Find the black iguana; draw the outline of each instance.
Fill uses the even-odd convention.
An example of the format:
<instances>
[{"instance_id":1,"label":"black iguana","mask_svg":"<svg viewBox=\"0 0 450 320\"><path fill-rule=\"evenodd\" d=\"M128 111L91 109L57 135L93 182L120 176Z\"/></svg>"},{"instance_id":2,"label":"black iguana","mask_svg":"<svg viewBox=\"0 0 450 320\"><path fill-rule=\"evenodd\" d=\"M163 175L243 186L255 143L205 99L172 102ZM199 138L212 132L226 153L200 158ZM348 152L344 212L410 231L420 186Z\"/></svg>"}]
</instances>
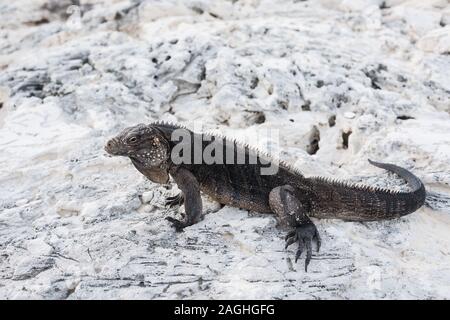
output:
<instances>
[{"instance_id":1,"label":"black iguana","mask_svg":"<svg viewBox=\"0 0 450 320\"><path fill-rule=\"evenodd\" d=\"M395 218L414 212L424 204L426 192L423 183L414 175L405 169L392 164L380 163L369 160L371 164L395 173L405 179L411 188L409 193L339 181L321 177L305 177L296 169L250 147L220 136L195 133L180 125L158 122L147 125L141 124L127 128L114 138L107 142L105 149L111 155L129 157L137 170L154 182L163 184L168 183L170 175L183 193L167 199L169 205L180 204L184 201L185 217L181 220L167 218L178 231L196 223L202 219L202 206L201 191L222 204L263 213L274 213L282 226L286 226L291 228L286 237L286 248L293 243L298 243L295 261L299 258L302 252L306 249L305 271L310 261L312 254L311 242L316 239L318 251L321 241L317 228L309 218L335 218L352 221L370 221ZM195 161L196 154L211 151L211 143L215 143L216 148L210 155L217 156L219 152L223 158L233 161L218 161L214 163L202 159ZM173 139L172 135L175 132L190 138L189 142ZM177 155L185 160L181 163L173 161L175 148L183 150ZM276 166L277 171L273 174L262 174L261 169ZM246 157L244 163L237 161L240 155ZM183 146L189 148L191 154L187 155ZM257 160L250 163L250 157Z\"/></svg>"}]
</instances>

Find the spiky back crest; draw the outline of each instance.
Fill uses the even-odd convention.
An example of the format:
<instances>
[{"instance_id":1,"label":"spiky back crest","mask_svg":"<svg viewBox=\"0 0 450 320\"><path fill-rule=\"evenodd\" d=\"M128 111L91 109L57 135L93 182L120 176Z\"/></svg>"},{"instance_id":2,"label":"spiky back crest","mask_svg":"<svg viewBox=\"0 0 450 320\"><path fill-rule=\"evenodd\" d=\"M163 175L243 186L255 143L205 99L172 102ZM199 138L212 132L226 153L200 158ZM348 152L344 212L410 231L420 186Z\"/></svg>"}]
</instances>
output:
<instances>
[{"instance_id":1,"label":"spiky back crest","mask_svg":"<svg viewBox=\"0 0 450 320\"><path fill-rule=\"evenodd\" d=\"M343 180L336 178L325 177L319 176L307 177L308 180L314 183L319 183L331 185L335 186L338 188L346 188L360 191L371 192L385 193L389 194L396 195L404 193L410 193L407 192L396 190L380 187L367 185Z\"/></svg>"},{"instance_id":2,"label":"spiky back crest","mask_svg":"<svg viewBox=\"0 0 450 320\"><path fill-rule=\"evenodd\" d=\"M324 177L317 177L305 178L298 169L266 152L257 149L236 139L232 139L216 133L197 133L185 126L166 122L154 122L154 126L166 129L167 134L176 129L186 129L192 134L208 136L208 140L222 139L231 143L247 153L253 152L257 156L283 169L281 171L289 174L282 177L283 181L277 180L273 188L283 184L293 184L303 195L307 195L311 208L311 213L323 217L340 218L348 220L368 221L398 217L413 212L424 204L426 193L423 183L409 171L395 165L374 162L369 160L370 163L378 167L395 173L406 180L413 191L405 192L355 183ZM278 173L277 178L282 178ZM292 179L288 178L292 174Z\"/></svg>"},{"instance_id":3,"label":"spiky back crest","mask_svg":"<svg viewBox=\"0 0 450 320\"><path fill-rule=\"evenodd\" d=\"M273 155L249 145L249 144L238 140L238 139L227 137L220 133L210 132L195 132L186 126L181 124L162 121L158 121L153 123L150 125L167 127L171 129L183 129L212 138L212 137L222 139L233 143L237 147L252 152L270 162L304 179L304 177L300 170L294 166L278 158ZM382 187L372 186L329 177L314 176L305 178L307 181L311 183L327 185L342 189L350 189L363 192L396 195L405 195L413 193L426 194L423 185L417 177L408 172L408 174L419 182L419 185L411 191L402 191L390 189ZM392 172L396 172L389 167L396 167L395 165L383 164L375 162L369 160L370 163L374 165ZM404 174L400 177L404 178Z\"/></svg>"},{"instance_id":4,"label":"spiky back crest","mask_svg":"<svg viewBox=\"0 0 450 320\"><path fill-rule=\"evenodd\" d=\"M380 194L399 195L410 195L415 197L424 201L426 192L425 193L425 188L421 180L412 173L405 169L396 165L387 163L382 163L374 161L368 159L369 163L374 166L388 171L394 173L406 181L411 191L401 191L389 189L387 188L377 187L342 181L336 179L332 179L320 177L314 177L311 179L317 183L327 184L331 184L340 188L349 188L353 190Z\"/></svg>"},{"instance_id":5,"label":"spiky back crest","mask_svg":"<svg viewBox=\"0 0 450 320\"><path fill-rule=\"evenodd\" d=\"M303 177L303 175L299 169L292 165L280 159L274 155L267 152L259 149L235 138L231 138L219 133L211 131L201 132L195 132L190 128L188 126L177 123L168 122L164 121L157 121L150 124L152 126L159 126L164 127L175 130L176 129L185 129L196 134L202 135L208 137L208 141L211 138L219 139L223 139L225 141L233 143L233 145L241 150L245 150L249 152L253 152L258 158L262 158L271 163L277 165L282 168L298 176Z\"/></svg>"}]
</instances>

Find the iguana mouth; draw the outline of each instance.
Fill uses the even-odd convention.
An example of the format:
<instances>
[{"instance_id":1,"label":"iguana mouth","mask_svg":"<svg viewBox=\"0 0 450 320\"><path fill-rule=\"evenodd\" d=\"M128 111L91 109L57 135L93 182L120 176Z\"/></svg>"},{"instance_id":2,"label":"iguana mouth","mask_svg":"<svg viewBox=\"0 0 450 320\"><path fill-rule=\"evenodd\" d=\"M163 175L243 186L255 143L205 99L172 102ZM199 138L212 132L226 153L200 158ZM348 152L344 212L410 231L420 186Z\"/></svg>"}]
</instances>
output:
<instances>
[{"instance_id":1,"label":"iguana mouth","mask_svg":"<svg viewBox=\"0 0 450 320\"><path fill-rule=\"evenodd\" d=\"M143 164L142 161L140 161L137 157L133 156L128 156L132 161L138 164L142 164L141 165Z\"/></svg>"},{"instance_id":2,"label":"iguana mouth","mask_svg":"<svg viewBox=\"0 0 450 320\"><path fill-rule=\"evenodd\" d=\"M114 156L127 156L127 155L122 149L121 151L120 145L116 139L112 139L108 141L105 146L104 149L109 155Z\"/></svg>"}]
</instances>

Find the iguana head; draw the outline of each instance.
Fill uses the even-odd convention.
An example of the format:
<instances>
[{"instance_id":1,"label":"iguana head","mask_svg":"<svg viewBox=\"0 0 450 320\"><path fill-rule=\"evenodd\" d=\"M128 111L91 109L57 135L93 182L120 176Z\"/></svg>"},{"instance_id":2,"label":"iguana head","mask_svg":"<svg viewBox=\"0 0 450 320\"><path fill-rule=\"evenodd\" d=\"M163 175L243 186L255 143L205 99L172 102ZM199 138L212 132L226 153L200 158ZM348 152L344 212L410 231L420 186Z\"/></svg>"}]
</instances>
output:
<instances>
[{"instance_id":1,"label":"iguana head","mask_svg":"<svg viewBox=\"0 0 450 320\"><path fill-rule=\"evenodd\" d=\"M170 155L169 143L158 129L154 126L142 124L139 124L125 129L115 137L111 139L106 143L105 148L106 152L114 156L127 156L137 165L142 168L148 169L160 167L163 164L169 159Z\"/></svg>"}]
</instances>

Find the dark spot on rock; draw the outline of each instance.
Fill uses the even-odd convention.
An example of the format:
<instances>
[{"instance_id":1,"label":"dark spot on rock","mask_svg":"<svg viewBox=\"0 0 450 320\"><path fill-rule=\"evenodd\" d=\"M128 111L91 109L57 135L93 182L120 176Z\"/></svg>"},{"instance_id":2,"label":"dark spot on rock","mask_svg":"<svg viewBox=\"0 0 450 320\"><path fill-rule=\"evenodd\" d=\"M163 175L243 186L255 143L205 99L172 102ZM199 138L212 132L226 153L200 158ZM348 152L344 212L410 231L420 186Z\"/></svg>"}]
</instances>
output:
<instances>
[{"instance_id":1,"label":"dark spot on rock","mask_svg":"<svg viewBox=\"0 0 450 320\"><path fill-rule=\"evenodd\" d=\"M251 79L250 86L251 89L255 89L257 86L259 82L259 79L256 77L255 77Z\"/></svg>"},{"instance_id":2,"label":"dark spot on rock","mask_svg":"<svg viewBox=\"0 0 450 320\"><path fill-rule=\"evenodd\" d=\"M157 62L158 64L158 62L157 58L152 58L151 61L156 64Z\"/></svg>"},{"instance_id":3,"label":"dark spot on rock","mask_svg":"<svg viewBox=\"0 0 450 320\"><path fill-rule=\"evenodd\" d=\"M0 110L3 106L3 102L0 102Z\"/></svg>"},{"instance_id":4,"label":"dark spot on rock","mask_svg":"<svg viewBox=\"0 0 450 320\"><path fill-rule=\"evenodd\" d=\"M125 16L123 12L119 11L118 10L114 16L114 20L120 20Z\"/></svg>"},{"instance_id":5,"label":"dark spot on rock","mask_svg":"<svg viewBox=\"0 0 450 320\"><path fill-rule=\"evenodd\" d=\"M248 124L246 125L260 124L264 123L266 121L266 117L263 111L245 110L244 116L245 122Z\"/></svg>"},{"instance_id":6,"label":"dark spot on rock","mask_svg":"<svg viewBox=\"0 0 450 320\"><path fill-rule=\"evenodd\" d=\"M348 63L346 63L342 65L343 68L347 70L349 70L353 67Z\"/></svg>"},{"instance_id":7,"label":"dark spot on rock","mask_svg":"<svg viewBox=\"0 0 450 320\"><path fill-rule=\"evenodd\" d=\"M27 23L24 23L29 26L38 26L40 25L49 23L49 20L46 18L44 17L38 20L25 22Z\"/></svg>"},{"instance_id":8,"label":"dark spot on rock","mask_svg":"<svg viewBox=\"0 0 450 320\"><path fill-rule=\"evenodd\" d=\"M302 111L311 111L310 105L311 107L311 102L310 100L306 100L304 104L303 104L301 108L302 108Z\"/></svg>"},{"instance_id":9,"label":"dark spot on rock","mask_svg":"<svg viewBox=\"0 0 450 320\"><path fill-rule=\"evenodd\" d=\"M387 6L386 1L382 1L380 5L379 4L379 9L383 10L386 9L390 8L391 7Z\"/></svg>"},{"instance_id":10,"label":"dark spot on rock","mask_svg":"<svg viewBox=\"0 0 450 320\"><path fill-rule=\"evenodd\" d=\"M278 100L277 103L281 109L282 108L283 110L287 110L288 106L288 103L286 101L282 101Z\"/></svg>"},{"instance_id":11,"label":"dark spot on rock","mask_svg":"<svg viewBox=\"0 0 450 320\"><path fill-rule=\"evenodd\" d=\"M313 126L308 139L309 141L309 143L306 148L307 153L311 155L315 154L319 149L320 133L320 132L316 126Z\"/></svg>"},{"instance_id":12,"label":"dark spot on rock","mask_svg":"<svg viewBox=\"0 0 450 320\"><path fill-rule=\"evenodd\" d=\"M199 76L199 80L202 81L206 79L206 68L204 64L201 69L201 72Z\"/></svg>"},{"instance_id":13,"label":"dark spot on rock","mask_svg":"<svg viewBox=\"0 0 450 320\"><path fill-rule=\"evenodd\" d=\"M157 77L159 76L155 75L154 74L153 79L157 80L159 78Z\"/></svg>"},{"instance_id":14,"label":"dark spot on rock","mask_svg":"<svg viewBox=\"0 0 450 320\"><path fill-rule=\"evenodd\" d=\"M41 8L55 14L59 15L61 18L66 19L68 18L70 14L68 10L68 9L71 5L75 5L81 9L81 13L83 13L84 5L82 6L80 5L80 1L78 0L48 0Z\"/></svg>"},{"instance_id":15,"label":"dark spot on rock","mask_svg":"<svg viewBox=\"0 0 450 320\"><path fill-rule=\"evenodd\" d=\"M441 27L445 27L446 25L446 24L442 18L439 23L439 24Z\"/></svg>"},{"instance_id":16,"label":"dark spot on rock","mask_svg":"<svg viewBox=\"0 0 450 320\"><path fill-rule=\"evenodd\" d=\"M289 119L290 122L294 122L294 119Z\"/></svg>"},{"instance_id":17,"label":"dark spot on rock","mask_svg":"<svg viewBox=\"0 0 450 320\"><path fill-rule=\"evenodd\" d=\"M332 103L334 103L336 104L336 108L340 108L343 102L344 103L348 103L349 99L345 94L336 94L332 99Z\"/></svg>"},{"instance_id":18,"label":"dark spot on rock","mask_svg":"<svg viewBox=\"0 0 450 320\"><path fill-rule=\"evenodd\" d=\"M172 39L174 40L170 40L169 43L173 45L177 44L178 43L178 39Z\"/></svg>"},{"instance_id":19,"label":"dark spot on rock","mask_svg":"<svg viewBox=\"0 0 450 320\"><path fill-rule=\"evenodd\" d=\"M324 83L324 81L322 80L317 80L316 85L317 88L319 88L323 87Z\"/></svg>"},{"instance_id":20,"label":"dark spot on rock","mask_svg":"<svg viewBox=\"0 0 450 320\"><path fill-rule=\"evenodd\" d=\"M372 70L368 71L364 71L364 73L371 81L371 86L373 89L380 90L381 88L378 84L379 79L378 78L375 70Z\"/></svg>"},{"instance_id":21,"label":"dark spot on rock","mask_svg":"<svg viewBox=\"0 0 450 320\"><path fill-rule=\"evenodd\" d=\"M397 116L397 119L400 120L406 120L415 119L414 117L405 115L404 115Z\"/></svg>"},{"instance_id":22,"label":"dark spot on rock","mask_svg":"<svg viewBox=\"0 0 450 320\"><path fill-rule=\"evenodd\" d=\"M382 64L378 64L377 70L378 72L383 71L387 71L388 69L386 65Z\"/></svg>"},{"instance_id":23,"label":"dark spot on rock","mask_svg":"<svg viewBox=\"0 0 450 320\"><path fill-rule=\"evenodd\" d=\"M336 123L336 115L333 115L328 118L328 123L330 127L333 127Z\"/></svg>"},{"instance_id":24,"label":"dark spot on rock","mask_svg":"<svg viewBox=\"0 0 450 320\"><path fill-rule=\"evenodd\" d=\"M44 84L43 83L33 82L29 81L31 82L27 82L20 86L17 90L18 91L28 92L31 97L35 96L40 97L42 96L42 92L44 87Z\"/></svg>"},{"instance_id":25,"label":"dark spot on rock","mask_svg":"<svg viewBox=\"0 0 450 320\"><path fill-rule=\"evenodd\" d=\"M169 55L167 56L166 56L165 60L167 61L171 59L171 56Z\"/></svg>"},{"instance_id":26,"label":"dark spot on rock","mask_svg":"<svg viewBox=\"0 0 450 320\"><path fill-rule=\"evenodd\" d=\"M219 16L217 14L210 12L209 11L209 15L213 17L214 18L219 19Z\"/></svg>"},{"instance_id":27,"label":"dark spot on rock","mask_svg":"<svg viewBox=\"0 0 450 320\"><path fill-rule=\"evenodd\" d=\"M195 6L191 8L193 11L199 14L203 14L204 12L204 10L198 7L195 7Z\"/></svg>"},{"instance_id":28,"label":"dark spot on rock","mask_svg":"<svg viewBox=\"0 0 450 320\"><path fill-rule=\"evenodd\" d=\"M399 82L407 82L407 78L403 77L405 76L399 75L398 74L397 79Z\"/></svg>"},{"instance_id":29,"label":"dark spot on rock","mask_svg":"<svg viewBox=\"0 0 450 320\"><path fill-rule=\"evenodd\" d=\"M352 131L350 130L346 132L344 130L342 133L342 145L343 149L348 149L349 137L351 135Z\"/></svg>"},{"instance_id":30,"label":"dark spot on rock","mask_svg":"<svg viewBox=\"0 0 450 320\"><path fill-rule=\"evenodd\" d=\"M261 124L265 122L266 120L265 114L264 113L259 111L260 112L256 112L256 116L255 121L256 124Z\"/></svg>"}]
</instances>

